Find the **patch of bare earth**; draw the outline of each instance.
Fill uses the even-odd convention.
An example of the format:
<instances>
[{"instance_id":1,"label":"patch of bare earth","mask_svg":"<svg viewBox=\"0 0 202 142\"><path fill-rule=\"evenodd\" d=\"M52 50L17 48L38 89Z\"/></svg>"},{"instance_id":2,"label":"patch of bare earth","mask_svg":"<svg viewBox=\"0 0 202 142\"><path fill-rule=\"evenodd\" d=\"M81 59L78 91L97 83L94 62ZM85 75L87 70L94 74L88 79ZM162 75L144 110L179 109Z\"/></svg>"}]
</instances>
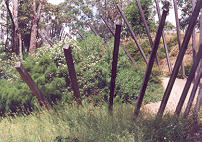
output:
<instances>
[{"instance_id":1,"label":"patch of bare earth","mask_svg":"<svg viewBox=\"0 0 202 142\"><path fill-rule=\"evenodd\" d=\"M177 105L179 101L180 97L186 82L186 79L176 79L176 80L172 89L170 96L168 100L168 102L166 106L165 112L163 113L174 113ZM161 101L154 103L150 103L143 106L143 109L152 113L155 114L157 113L160 106ZM186 108L189 97L191 92L191 88L193 87L193 83L190 88L184 104L182 110L183 113L185 109ZM163 87L166 88L169 80L169 78L162 78ZM194 106L196 101L196 96L193 103L193 107ZM198 90L197 93L198 95Z\"/></svg>"},{"instance_id":2,"label":"patch of bare earth","mask_svg":"<svg viewBox=\"0 0 202 142\"><path fill-rule=\"evenodd\" d=\"M179 101L180 97L185 85L186 81L186 79L176 79L175 83L173 87L165 110L165 113L174 113L174 112ZM190 44L187 50L183 59L184 66L186 66L192 63L193 59L193 54L191 45ZM178 55L179 53L178 45L174 46L173 46L169 54L171 64L173 69ZM143 109L151 112L155 114L156 114L160 106L160 103L162 102L155 102L157 103L152 103L146 104L143 108ZM170 75L166 58L165 58L160 61L161 69L163 73L163 76L168 76ZM185 108L187 104L191 91L193 84L192 84L189 90L189 92L186 98L182 111L184 111ZM169 79L164 77L163 79L162 77L162 81L164 89L166 89ZM194 106L196 101L196 96L193 104Z\"/></svg>"}]
</instances>

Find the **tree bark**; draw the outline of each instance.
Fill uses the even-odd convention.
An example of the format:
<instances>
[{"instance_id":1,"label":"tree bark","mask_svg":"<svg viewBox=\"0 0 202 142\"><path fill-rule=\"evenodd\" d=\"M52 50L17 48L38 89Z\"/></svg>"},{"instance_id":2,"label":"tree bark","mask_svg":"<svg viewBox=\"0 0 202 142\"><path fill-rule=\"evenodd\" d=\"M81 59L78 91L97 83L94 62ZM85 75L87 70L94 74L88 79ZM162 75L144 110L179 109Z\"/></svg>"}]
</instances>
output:
<instances>
[{"instance_id":1,"label":"tree bark","mask_svg":"<svg viewBox=\"0 0 202 142\"><path fill-rule=\"evenodd\" d=\"M15 29L16 38L17 42L16 40L17 47L16 54L20 54L19 55L21 61L23 60L22 45L22 40L21 33L19 31L18 15L18 9L19 5L18 0L12 0L13 6L13 15L14 19L13 17L14 21Z\"/></svg>"},{"instance_id":2,"label":"tree bark","mask_svg":"<svg viewBox=\"0 0 202 142\"><path fill-rule=\"evenodd\" d=\"M29 53L32 55L34 54L36 49L37 35L38 23L40 18L42 3L40 0L39 5L36 12L36 0L33 0L33 3L32 8L34 12L33 17L32 23L31 34L30 45L29 49Z\"/></svg>"},{"instance_id":3,"label":"tree bark","mask_svg":"<svg viewBox=\"0 0 202 142\"><path fill-rule=\"evenodd\" d=\"M12 52L15 52L17 56L19 54L18 47L18 42L19 42L18 36L17 32L18 34L18 22L17 18L18 12L18 0L12 0L13 6L13 10L12 12L9 6L10 0L7 0L5 1L8 12L11 19L12 25Z\"/></svg>"},{"instance_id":4,"label":"tree bark","mask_svg":"<svg viewBox=\"0 0 202 142\"><path fill-rule=\"evenodd\" d=\"M22 63L23 59L23 55L22 42L22 37L20 33L18 34L19 42L19 54L20 60Z\"/></svg>"},{"instance_id":5,"label":"tree bark","mask_svg":"<svg viewBox=\"0 0 202 142\"><path fill-rule=\"evenodd\" d=\"M37 30L37 24L35 23L32 24L31 34L30 45L29 50L30 54L34 54L36 49L36 44Z\"/></svg>"}]
</instances>

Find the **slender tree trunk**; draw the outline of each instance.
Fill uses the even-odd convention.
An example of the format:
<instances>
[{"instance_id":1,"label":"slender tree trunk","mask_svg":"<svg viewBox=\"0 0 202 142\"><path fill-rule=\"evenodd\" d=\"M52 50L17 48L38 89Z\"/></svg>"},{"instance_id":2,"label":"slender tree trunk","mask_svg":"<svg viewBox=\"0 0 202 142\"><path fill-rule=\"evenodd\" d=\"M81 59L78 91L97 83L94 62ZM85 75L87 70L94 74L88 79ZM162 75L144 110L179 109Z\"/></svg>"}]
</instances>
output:
<instances>
[{"instance_id":1,"label":"slender tree trunk","mask_svg":"<svg viewBox=\"0 0 202 142\"><path fill-rule=\"evenodd\" d=\"M192 44L193 58L193 62L195 60L196 52L196 32L194 27L192 37ZM196 1L194 0L192 0L192 13L193 11L194 10Z\"/></svg>"},{"instance_id":2,"label":"slender tree trunk","mask_svg":"<svg viewBox=\"0 0 202 142\"><path fill-rule=\"evenodd\" d=\"M17 31L15 30L14 29L13 34L12 43L13 41L12 46L12 51L16 53L17 56L19 54L18 47L18 43L19 39L18 38Z\"/></svg>"},{"instance_id":3,"label":"slender tree trunk","mask_svg":"<svg viewBox=\"0 0 202 142\"><path fill-rule=\"evenodd\" d=\"M0 37L3 43L4 40L4 30L2 25L1 28Z\"/></svg>"},{"instance_id":4,"label":"slender tree trunk","mask_svg":"<svg viewBox=\"0 0 202 142\"><path fill-rule=\"evenodd\" d=\"M34 13L32 22L31 35L30 44L29 51L29 52L32 56L35 52L36 48L37 37L38 23L40 18L41 10L42 3L40 2L38 7L36 12L36 2L37 1L33 0L33 4L32 6Z\"/></svg>"},{"instance_id":5,"label":"slender tree trunk","mask_svg":"<svg viewBox=\"0 0 202 142\"><path fill-rule=\"evenodd\" d=\"M23 50L22 47L23 49L22 42L22 37L20 33L18 34L19 42L19 56L22 63L23 59Z\"/></svg>"},{"instance_id":6,"label":"slender tree trunk","mask_svg":"<svg viewBox=\"0 0 202 142\"><path fill-rule=\"evenodd\" d=\"M12 1L13 5L13 11L12 13L9 7L10 0L7 0L5 1L8 12L11 19L12 25L12 52L15 52L18 56L18 34L17 36L18 24L17 18L18 12L18 0L14 0Z\"/></svg>"},{"instance_id":7,"label":"slender tree trunk","mask_svg":"<svg viewBox=\"0 0 202 142\"><path fill-rule=\"evenodd\" d=\"M9 16L9 12L7 12L7 16L6 27L6 36L5 47L4 47L6 51L7 49L8 44L9 32L9 26L8 28L9 19L8 21Z\"/></svg>"},{"instance_id":8,"label":"slender tree trunk","mask_svg":"<svg viewBox=\"0 0 202 142\"><path fill-rule=\"evenodd\" d=\"M175 0L173 0L174 9L176 24L177 38L179 49L180 51L181 45L181 37L180 26L178 14L178 10L177 1ZM184 63L183 61L181 65L181 71L183 79L185 75Z\"/></svg>"},{"instance_id":9,"label":"slender tree trunk","mask_svg":"<svg viewBox=\"0 0 202 142\"><path fill-rule=\"evenodd\" d=\"M15 52L18 56L19 52L19 38L18 34L19 32L18 17L18 0L12 0L13 6L13 14L12 12L13 16L13 19L15 28L14 31L15 29L14 34L14 40L15 46L16 50L15 48Z\"/></svg>"}]
</instances>

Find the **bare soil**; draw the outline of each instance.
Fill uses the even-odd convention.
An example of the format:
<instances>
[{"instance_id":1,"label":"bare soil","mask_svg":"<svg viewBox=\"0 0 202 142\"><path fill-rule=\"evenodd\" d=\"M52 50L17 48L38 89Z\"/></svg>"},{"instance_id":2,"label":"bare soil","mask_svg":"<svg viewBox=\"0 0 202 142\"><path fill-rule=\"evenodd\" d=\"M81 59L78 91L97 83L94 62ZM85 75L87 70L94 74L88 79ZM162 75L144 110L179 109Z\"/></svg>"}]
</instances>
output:
<instances>
[{"instance_id":1,"label":"bare soil","mask_svg":"<svg viewBox=\"0 0 202 142\"><path fill-rule=\"evenodd\" d=\"M164 113L174 113L177 105L179 101L180 97L185 85L186 81L186 79L176 79L176 80L172 89L167 105ZM143 109L152 113L155 114L157 113L160 106L161 101L158 101L160 102L145 104L147 105L143 106ZM193 83L190 88L184 104L182 110L183 113L185 109L186 108L189 97L193 86ZM165 89L168 83L169 79L170 78L162 78L162 82L164 89ZM193 103L193 107L194 106L196 102L196 96L195 98ZM198 90L196 94L197 97L198 92Z\"/></svg>"}]
</instances>

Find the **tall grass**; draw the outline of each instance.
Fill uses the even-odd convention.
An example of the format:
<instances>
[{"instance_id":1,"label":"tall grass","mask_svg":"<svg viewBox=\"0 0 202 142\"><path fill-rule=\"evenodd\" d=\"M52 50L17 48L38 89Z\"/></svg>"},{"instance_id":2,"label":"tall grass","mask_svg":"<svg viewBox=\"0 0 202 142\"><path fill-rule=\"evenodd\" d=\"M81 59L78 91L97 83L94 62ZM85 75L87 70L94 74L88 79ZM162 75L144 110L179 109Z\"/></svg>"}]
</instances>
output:
<instances>
[{"instance_id":1,"label":"tall grass","mask_svg":"<svg viewBox=\"0 0 202 142\"><path fill-rule=\"evenodd\" d=\"M118 142L147 142L160 141L158 142L167 141L181 141L183 142L188 141L186 135L192 124L190 120L177 119L176 117L170 115L166 115L163 119L157 119L153 116L148 113L142 113L138 118L134 118L133 113L133 106L128 104L116 105L114 107L113 116L109 115L107 110L107 106L104 105L100 106L95 106L88 104L84 104L83 107L74 105L58 106L57 111L50 111L48 112L44 110L38 112L34 112L27 116L5 117L0 122L0 142L36 142L40 141L49 142L63 142L67 141L84 142L111 142L109 141Z\"/></svg>"}]
</instances>

